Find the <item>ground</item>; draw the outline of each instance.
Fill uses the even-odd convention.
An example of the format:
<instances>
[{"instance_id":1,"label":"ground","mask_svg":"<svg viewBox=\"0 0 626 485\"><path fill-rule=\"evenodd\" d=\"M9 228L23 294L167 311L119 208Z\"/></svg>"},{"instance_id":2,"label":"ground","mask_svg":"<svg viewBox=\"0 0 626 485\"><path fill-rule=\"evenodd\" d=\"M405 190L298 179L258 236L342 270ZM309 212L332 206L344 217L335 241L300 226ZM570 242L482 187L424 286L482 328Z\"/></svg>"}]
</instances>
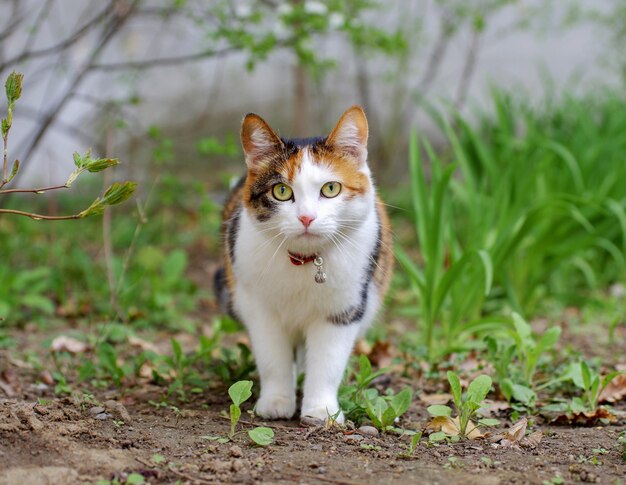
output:
<instances>
[{"instance_id":1,"label":"ground","mask_svg":"<svg viewBox=\"0 0 626 485\"><path fill-rule=\"evenodd\" d=\"M625 413L618 424L585 428L545 424L539 417L535 429L544 432L538 446L512 447L506 448L487 439L428 447L424 439L411 456L406 455L410 438L390 434L364 436L353 430L300 425L299 420L268 422L275 432L275 442L266 448L253 445L245 432L222 444L210 438L227 435L230 424L224 413L230 403L224 391L200 397L178 409L153 405L163 389L145 387L139 392L101 391L87 400L74 397L56 398L45 385L24 383L17 397L0 399L0 484L29 483L95 483L101 479L111 480L117 478L123 483L131 473L138 473L149 483L266 483L403 484L407 483L478 484L532 484L590 482L610 484L626 483L626 466L617 443L618 433L626 429ZM418 430L427 423L426 406L418 401L402 419L401 425ZM247 402L239 429L252 428Z\"/></svg>"}]
</instances>

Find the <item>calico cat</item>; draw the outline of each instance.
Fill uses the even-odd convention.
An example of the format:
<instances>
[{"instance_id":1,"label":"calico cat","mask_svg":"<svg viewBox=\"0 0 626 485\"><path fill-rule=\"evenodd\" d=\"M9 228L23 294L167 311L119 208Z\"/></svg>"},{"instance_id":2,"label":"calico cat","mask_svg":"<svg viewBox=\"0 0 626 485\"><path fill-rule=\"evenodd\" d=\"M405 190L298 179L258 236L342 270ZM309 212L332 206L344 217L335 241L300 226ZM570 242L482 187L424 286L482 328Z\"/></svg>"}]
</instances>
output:
<instances>
[{"instance_id":1,"label":"calico cat","mask_svg":"<svg viewBox=\"0 0 626 485\"><path fill-rule=\"evenodd\" d=\"M355 105L345 112L328 137L300 139L281 139L263 119L254 114L247 114L242 122L241 137L248 173L233 190L225 206L223 227L224 265L215 275L216 291L222 308L245 325L248 330L261 381L260 395L254 413L265 418L292 418L296 409L296 359L305 373L301 416L322 420L335 417L340 424L344 420L337 398L338 389L356 338L371 324L387 290L392 269L391 234L385 208L377 196L367 162L368 123L363 109Z\"/></svg>"}]
</instances>

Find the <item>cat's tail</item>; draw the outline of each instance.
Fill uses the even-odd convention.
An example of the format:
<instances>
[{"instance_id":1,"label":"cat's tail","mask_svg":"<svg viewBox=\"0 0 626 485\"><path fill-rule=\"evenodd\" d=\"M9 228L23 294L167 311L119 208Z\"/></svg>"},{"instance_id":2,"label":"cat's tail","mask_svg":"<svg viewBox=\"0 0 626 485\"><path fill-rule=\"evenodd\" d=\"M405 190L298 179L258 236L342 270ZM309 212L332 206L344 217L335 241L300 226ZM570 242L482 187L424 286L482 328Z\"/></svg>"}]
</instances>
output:
<instances>
[{"instance_id":1,"label":"cat's tail","mask_svg":"<svg viewBox=\"0 0 626 485\"><path fill-rule=\"evenodd\" d=\"M231 314L231 307L230 294L227 283L225 268L221 265L215 272L213 277L214 293L217 299L219 307L222 313Z\"/></svg>"}]
</instances>

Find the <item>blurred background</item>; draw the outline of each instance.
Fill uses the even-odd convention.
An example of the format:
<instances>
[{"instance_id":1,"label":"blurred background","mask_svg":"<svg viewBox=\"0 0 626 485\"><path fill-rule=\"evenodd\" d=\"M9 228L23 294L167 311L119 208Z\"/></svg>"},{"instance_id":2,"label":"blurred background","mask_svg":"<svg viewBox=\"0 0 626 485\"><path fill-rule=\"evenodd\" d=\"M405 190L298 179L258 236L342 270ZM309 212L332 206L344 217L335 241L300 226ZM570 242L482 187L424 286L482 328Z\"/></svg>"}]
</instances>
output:
<instances>
[{"instance_id":1,"label":"blurred background","mask_svg":"<svg viewBox=\"0 0 626 485\"><path fill-rule=\"evenodd\" d=\"M71 153L91 149L94 157L118 158L121 164L100 174L85 174L69 189L38 194L0 194L0 207L54 216L77 214L116 179L137 181L136 197L92 219L53 223L0 213L0 345L12 346L42 329L71 332L83 341L125 343L136 332L181 332L177 339L195 344L195 334L215 335L215 308L209 277L219 258L221 206L231 181L244 170L238 134L241 119L247 111L261 114L283 137L327 134L348 105L363 104L370 123L370 161L384 199L390 204L398 248L398 264L384 325L373 332L379 340L398 327L419 329L403 343L413 352L433 359L472 342L466 337L508 317L513 309L530 318L561 314L567 307L614 328L623 321L626 238L626 103L626 7L621 0L244 0L223 1L163 0L0 0L0 73L3 80L14 70L24 73L23 95L15 105L8 149L8 158L22 163L9 188L63 184L75 165Z\"/></svg>"}]
</instances>

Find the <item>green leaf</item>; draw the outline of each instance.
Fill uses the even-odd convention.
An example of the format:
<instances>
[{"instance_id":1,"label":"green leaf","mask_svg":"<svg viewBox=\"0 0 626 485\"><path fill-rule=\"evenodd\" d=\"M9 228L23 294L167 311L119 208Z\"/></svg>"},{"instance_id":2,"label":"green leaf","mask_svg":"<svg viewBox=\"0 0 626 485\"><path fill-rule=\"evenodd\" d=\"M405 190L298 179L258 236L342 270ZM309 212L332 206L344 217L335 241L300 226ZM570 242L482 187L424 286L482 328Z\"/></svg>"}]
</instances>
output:
<instances>
[{"instance_id":1,"label":"green leaf","mask_svg":"<svg viewBox=\"0 0 626 485\"><path fill-rule=\"evenodd\" d=\"M231 404L229 409L230 411L230 415L231 425L230 434L231 438L234 435L235 429L241 415L241 411L239 406L235 404Z\"/></svg>"},{"instance_id":2,"label":"green leaf","mask_svg":"<svg viewBox=\"0 0 626 485\"><path fill-rule=\"evenodd\" d=\"M429 441L432 442L436 442L445 440L447 438L447 434L445 432L441 431L439 432L433 433L429 435Z\"/></svg>"},{"instance_id":3,"label":"green leaf","mask_svg":"<svg viewBox=\"0 0 626 485\"><path fill-rule=\"evenodd\" d=\"M6 137L11 127L11 126L8 120L3 118L1 122L1 125L2 137Z\"/></svg>"},{"instance_id":4,"label":"green leaf","mask_svg":"<svg viewBox=\"0 0 626 485\"><path fill-rule=\"evenodd\" d=\"M252 395L251 390L253 386L253 382L249 380L242 380L244 381L239 381L230 386L228 393L232 400L235 405L239 407L243 403L249 399Z\"/></svg>"},{"instance_id":5,"label":"green leaf","mask_svg":"<svg viewBox=\"0 0 626 485\"><path fill-rule=\"evenodd\" d=\"M491 377L484 375L480 375L473 380L469 385L467 391L467 400L473 403L480 404L485 398L491 389L492 381Z\"/></svg>"},{"instance_id":6,"label":"green leaf","mask_svg":"<svg viewBox=\"0 0 626 485\"><path fill-rule=\"evenodd\" d=\"M396 417L398 417L402 415L409 409L413 392L410 388L405 388L397 394L391 399L391 406L393 407Z\"/></svg>"},{"instance_id":7,"label":"green leaf","mask_svg":"<svg viewBox=\"0 0 626 485\"><path fill-rule=\"evenodd\" d=\"M8 104L11 105L21 97L22 89L22 84L24 75L15 71L13 71L7 78L5 85L6 96L8 101Z\"/></svg>"},{"instance_id":8,"label":"green leaf","mask_svg":"<svg viewBox=\"0 0 626 485\"><path fill-rule=\"evenodd\" d=\"M588 365L584 360L580 364L581 372L584 388L585 390L589 390L591 386L591 381L592 379L591 374L592 374L591 370Z\"/></svg>"},{"instance_id":9,"label":"green leaf","mask_svg":"<svg viewBox=\"0 0 626 485\"><path fill-rule=\"evenodd\" d=\"M266 427L257 427L248 431L248 434L251 440L255 442L258 445L263 446L267 446L273 442L274 435L274 431L270 428Z\"/></svg>"},{"instance_id":10,"label":"green leaf","mask_svg":"<svg viewBox=\"0 0 626 485\"><path fill-rule=\"evenodd\" d=\"M526 386L518 384L515 384L507 380L509 384L510 394L512 398L526 406L530 407L534 406L536 399L536 395L534 391L530 388Z\"/></svg>"},{"instance_id":11,"label":"green leaf","mask_svg":"<svg viewBox=\"0 0 626 485\"><path fill-rule=\"evenodd\" d=\"M532 341L531 327L519 314L514 312L512 315L513 319L513 323L516 331L521 340L522 345L528 343L526 342Z\"/></svg>"},{"instance_id":12,"label":"green leaf","mask_svg":"<svg viewBox=\"0 0 626 485\"><path fill-rule=\"evenodd\" d=\"M538 356L546 350L553 348L558 341L560 337L561 333L561 327L553 327L548 329L545 334L541 338L537 346L537 354Z\"/></svg>"},{"instance_id":13,"label":"green leaf","mask_svg":"<svg viewBox=\"0 0 626 485\"><path fill-rule=\"evenodd\" d=\"M144 478L141 474L133 472L134 473L130 473L126 479L125 484L130 485L137 485L145 483L145 479Z\"/></svg>"},{"instance_id":14,"label":"green leaf","mask_svg":"<svg viewBox=\"0 0 626 485\"><path fill-rule=\"evenodd\" d=\"M28 308L32 309L36 309L40 311L45 314L50 315L54 313L55 309L55 305L49 298L39 294L25 294L21 299L21 304Z\"/></svg>"},{"instance_id":15,"label":"green leaf","mask_svg":"<svg viewBox=\"0 0 626 485\"><path fill-rule=\"evenodd\" d=\"M432 405L427 408L428 413L435 417L440 416L445 416L450 417L452 413L452 409L448 406L442 405Z\"/></svg>"},{"instance_id":16,"label":"green leaf","mask_svg":"<svg viewBox=\"0 0 626 485\"><path fill-rule=\"evenodd\" d=\"M478 423L485 426L496 426L500 424L500 421L496 419L484 418L486 419L482 419L478 420Z\"/></svg>"},{"instance_id":17,"label":"green leaf","mask_svg":"<svg viewBox=\"0 0 626 485\"><path fill-rule=\"evenodd\" d=\"M163 455L159 454L154 454L153 456L152 454L151 460L153 463L158 464L162 463L166 461L166 459Z\"/></svg>"},{"instance_id":18,"label":"green leaf","mask_svg":"<svg viewBox=\"0 0 626 485\"><path fill-rule=\"evenodd\" d=\"M119 159L110 159L102 158L104 159L88 160L84 166L85 169L92 173L96 173L104 170L108 168L119 164Z\"/></svg>"},{"instance_id":19,"label":"green leaf","mask_svg":"<svg viewBox=\"0 0 626 485\"><path fill-rule=\"evenodd\" d=\"M447 371L447 376L457 411L461 410L462 400L462 389L461 385L460 380L457 374L451 371Z\"/></svg>"},{"instance_id":20,"label":"green leaf","mask_svg":"<svg viewBox=\"0 0 626 485\"><path fill-rule=\"evenodd\" d=\"M10 182L16 175L18 172L20 164L19 160L15 160L12 170L9 176L6 181L6 183Z\"/></svg>"}]
</instances>

